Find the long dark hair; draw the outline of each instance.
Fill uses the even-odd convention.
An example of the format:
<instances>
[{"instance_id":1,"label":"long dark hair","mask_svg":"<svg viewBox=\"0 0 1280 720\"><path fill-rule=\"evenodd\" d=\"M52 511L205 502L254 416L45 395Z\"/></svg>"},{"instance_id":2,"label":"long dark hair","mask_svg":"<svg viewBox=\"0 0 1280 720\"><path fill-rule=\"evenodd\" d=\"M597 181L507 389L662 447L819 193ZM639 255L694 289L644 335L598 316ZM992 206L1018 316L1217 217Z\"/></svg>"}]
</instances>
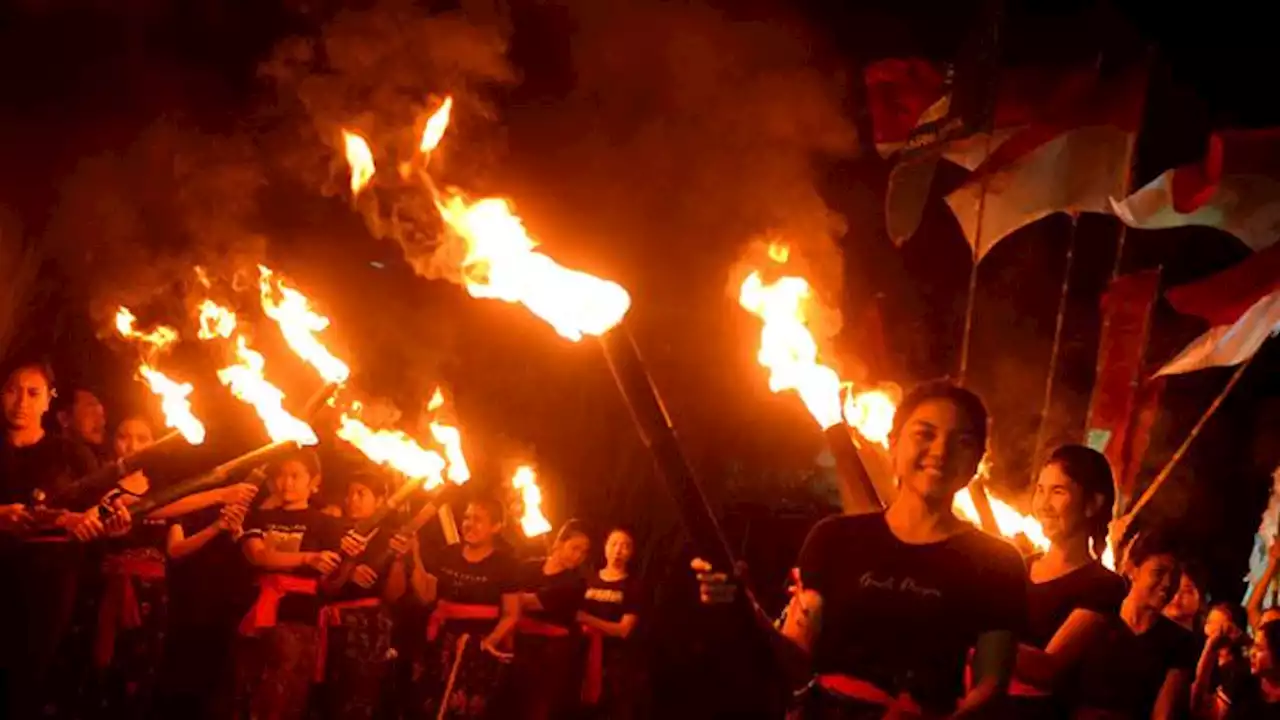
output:
<instances>
[{"instance_id":1,"label":"long dark hair","mask_svg":"<svg viewBox=\"0 0 1280 720\"><path fill-rule=\"evenodd\" d=\"M1056 448L1045 461L1045 466L1056 466L1090 497L1101 497L1101 505L1096 514L1089 518L1089 535L1093 552L1100 559L1106 549L1109 529L1113 516L1113 506L1115 499L1115 488L1111 467L1105 456L1093 449L1083 445L1069 444Z\"/></svg>"}]
</instances>

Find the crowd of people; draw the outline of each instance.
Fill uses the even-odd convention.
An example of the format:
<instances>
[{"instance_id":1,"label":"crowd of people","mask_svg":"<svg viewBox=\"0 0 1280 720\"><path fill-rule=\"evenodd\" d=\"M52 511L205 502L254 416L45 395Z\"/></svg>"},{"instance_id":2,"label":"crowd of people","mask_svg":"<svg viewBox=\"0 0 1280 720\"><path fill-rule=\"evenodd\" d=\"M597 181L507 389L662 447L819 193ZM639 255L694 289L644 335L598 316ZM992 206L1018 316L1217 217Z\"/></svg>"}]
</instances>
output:
<instances>
[{"instance_id":1,"label":"crowd of people","mask_svg":"<svg viewBox=\"0 0 1280 720\"><path fill-rule=\"evenodd\" d=\"M250 482L194 493L135 517L130 510L150 489L147 477L135 472L106 491L85 481L97 464L140 451L154 441L144 417L123 418L108 441L104 407L90 391L72 390L53 411L62 432L46 430L55 378L44 364L27 362L5 376L2 397L6 433L0 452L0 561L13 586L0 596L0 686L7 717L414 718L555 718L632 716L642 692L631 637L640 616L640 587L627 570L635 540L618 528L605 535L602 566L591 573L592 535L576 520L560 528L545 557L521 561L501 539L506 513L499 499L469 492L456 541L425 541L421 530L437 509L427 502L387 532L357 531L390 496L390 478L373 469L349 475L337 508L314 504L324 473L313 450L296 450L273 464L262 487ZM796 717L1280 718L1280 613L1264 609L1262 592L1243 606L1206 602L1201 574L1166 533L1142 532L1118 549L1118 575L1100 562L1114 529L1115 490L1110 467L1102 454L1071 444L1052 451L1036 478L1032 506L1051 545L1030 557L952 514L952 498L974 476L986 445L989 418L981 399L966 389L936 381L907 394L894 419L889 449L900 492L883 513L830 516L812 528L797 560L790 603L776 622L753 604L754 630L768 638L779 680L794 687ZM741 606L736 576L696 559L693 566L704 604ZM1273 554L1264 589L1280 569L1280 554Z\"/></svg>"},{"instance_id":2,"label":"crowd of people","mask_svg":"<svg viewBox=\"0 0 1280 720\"><path fill-rule=\"evenodd\" d=\"M476 491L454 504L464 508L454 543L419 533L436 510L424 499L410 519L361 534L358 524L374 516L392 492L392 478L373 468L342 478L343 500L330 507L316 503L324 475L316 452L300 449L273 461L262 485L248 482L192 494L145 512L129 512L152 489L144 473L132 473L106 490L89 481L97 465L136 453L155 442L151 425L142 417L125 417L108 439L105 407L91 391L76 388L55 399L54 375L46 364L21 362L5 376L1 398L6 431L0 449L0 568L11 583L0 596L0 710L5 718L482 718L629 717L638 691L629 639L639 617L640 589L627 569L634 550L633 536L621 527L604 534L604 561L591 573L592 536L580 522L570 520L558 531L545 557L520 560L503 538L505 504Z\"/></svg>"}]
</instances>

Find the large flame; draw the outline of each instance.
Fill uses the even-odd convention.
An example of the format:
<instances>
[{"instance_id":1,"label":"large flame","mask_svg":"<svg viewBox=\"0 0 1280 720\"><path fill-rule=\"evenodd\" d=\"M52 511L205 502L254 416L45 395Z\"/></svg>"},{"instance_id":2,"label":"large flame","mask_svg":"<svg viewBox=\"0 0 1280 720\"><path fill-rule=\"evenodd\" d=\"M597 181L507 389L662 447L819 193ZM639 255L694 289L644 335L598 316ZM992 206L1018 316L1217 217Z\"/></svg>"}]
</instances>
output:
<instances>
[{"instance_id":1,"label":"large flame","mask_svg":"<svg viewBox=\"0 0 1280 720\"><path fill-rule=\"evenodd\" d=\"M205 426L193 413L189 399L194 389L192 384L176 382L154 367L155 356L178 340L179 335L176 329L161 325L149 332L141 332L136 329L136 317L127 308L119 307L115 319L116 329L123 338L136 342L143 347L144 360L139 365L138 374L148 385L151 391L160 398L166 426L177 431L192 445L202 444L206 436Z\"/></svg>"},{"instance_id":2,"label":"large flame","mask_svg":"<svg viewBox=\"0 0 1280 720\"><path fill-rule=\"evenodd\" d=\"M451 96L447 96L442 103L440 108L430 116L426 123L420 142L419 150L423 153L430 153L439 145L450 122L453 100Z\"/></svg>"},{"instance_id":3,"label":"large flame","mask_svg":"<svg viewBox=\"0 0 1280 720\"><path fill-rule=\"evenodd\" d=\"M437 443L442 447L449 465L447 473L447 478L456 484L462 484L468 481L471 475L463 450L460 431L456 426L445 423L439 416L432 418L429 426L431 434ZM444 407L444 397L442 391L437 387L427 407L428 411L435 413Z\"/></svg>"},{"instance_id":4,"label":"large flame","mask_svg":"<svg viewBox=\"0 0 1280 720\"><path fill-rule=\"evenodd\" d=\"M843 409L845 423L858 430L861 435L868 440L887 448L896 408L896 401L886 390L878 389L855 391L850 383L846 383L846 396Z\"/></svg>"},{"instance_id":5,"label":"large flame","mask_svg":"<svg viewBox=\"0 0 1280 720\"><path fill-rule=\"evenodd\" d=\"M473 297L495 299L521 304L551 325L563 337L576 341L585 335L600 336L618 324L630 308L630 296L620 285L586 273L565 268L535 249L537 245L505 199L488 198L469 203L462 195L456 194L437 202L437 207L443 219L467 247L462 266L464 285Z\"/></svg>"},{"instance_id":6,"label":"large flame","mask_svg":"<svg viewBox=\"0 0 1280 720\"><path fill-rule=\"evenodd\" d=\"M293 441L301 445L316 445L318 439L313 429L305 422L287 412L283 407L284 393L265 378L265 357L250 348L244 336L237 332L236 315L230 310L206 298L199 307L200 337L207 340L221 338L234 340L234 354L237 361L217 371L217 378L234 396L253 407L265 426L268 435L273 442Z\"/></svg>"},{"instance_id":7,"label":"large flame","mask_svg":"<svg viewBox=\"0 0 1280 720\"><path fill-rule=\"evenodd\" d=\"M346 160L350 169L350 186L353 195L358 195L368 184L372 179L375 173L375 168L373 154L367 141L359 134L343 129L342 133Z\"/></svg>"},{"instance_id":8,"label":"large flame","mask_svg":"<svg viewBox=\"0 0 1280 720\"><path fill-rule=\"evenodd\" d=\"M536 473L532 467L525 465L516 469L511 481L513 488L521 493L523 512L520 522L525 537L535 537L549 532L552 528L551 524L543 514L541 509L542 499L541 491L537 484Z\"/></svg>"},{"instance_id":9,"label":"large flame","mask_svg":"<svg viewBox=\"0 0 1280 720\"><path fill-rule=\"evenodd\" d=\"M443 484L447 461L441 454L433 450L424 448L415 440L404 432L397 430L371 428L358 418L360 406L356 403L350 412L341 413L336 435L355 447L372 461L390 468L414 480L422 482L426 489L432 489Z\"/></svg>"},{"instance_id":10,"label":"large flame","mask_svg":"<svg viewBox=\"0 0 1280 720\"><path fill-rule=\"evenodd\" d=\"M264 313L278 324L290 348L302 359L315 369L327 383L343 383L350 377L350 369L345 363L335 356L316 338L316 334L326 329L330 323L328 318L313 311L306 296L280 279L275 279L272 271L260 265L260 297Z\"/></svg>"}]
</instances>

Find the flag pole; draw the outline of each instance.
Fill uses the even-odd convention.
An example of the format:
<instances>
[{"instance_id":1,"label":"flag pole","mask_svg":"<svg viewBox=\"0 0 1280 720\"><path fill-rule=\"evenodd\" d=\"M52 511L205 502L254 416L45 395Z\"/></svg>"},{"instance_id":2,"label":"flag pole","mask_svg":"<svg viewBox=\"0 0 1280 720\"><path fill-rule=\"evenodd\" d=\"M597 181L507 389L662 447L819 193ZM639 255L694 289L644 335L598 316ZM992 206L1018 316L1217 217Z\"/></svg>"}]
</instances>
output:
<instances>
[{"instance_id":1,"label":"flag pole","mask_svg":"<svg viewBox=\"0 0 1280 720\"><path fill-rule=\"evenodd\" d=\"M1065 257L1065 264L1056 317L1052 346L1035 443L1033 459L1039 460L1043 453L1048 416L1050 412L1058 365L1069 294L1071 276L1073 268L1078 226L1078 213L1072 212L1070 216L1069 240Z\"/></svg>"},{"instance_id":2,"label":"flag pole","mask_svg":"<svg viewBox=\"0 0 1280 720\"><path fill-rule=\"evenodd\" d=\"M1221 405L1241 378L1258 353L1256 352L1240 364L1229 380L1203 414L1180 446L1124 517L1133 519L1168 479L1176 466L1186 453L1192 443Z\"/></svg>"},{"instance_id":3,"label":"flag pole","mask_svg":"<svg viewBox=\"0 0 1280 720\"><path fill-rule=\"evenodd\" d=\"M975 222L971 267L969 277L958 379L960 385L965 385L970 351L972 326L973 323L980 256L979 252L987 192L989 174L984 174L981 180L980 192L977 204L977 216ZM991 138L989 133L985 141L984 157L990 153Z\"/></svg>"}]
</instances>

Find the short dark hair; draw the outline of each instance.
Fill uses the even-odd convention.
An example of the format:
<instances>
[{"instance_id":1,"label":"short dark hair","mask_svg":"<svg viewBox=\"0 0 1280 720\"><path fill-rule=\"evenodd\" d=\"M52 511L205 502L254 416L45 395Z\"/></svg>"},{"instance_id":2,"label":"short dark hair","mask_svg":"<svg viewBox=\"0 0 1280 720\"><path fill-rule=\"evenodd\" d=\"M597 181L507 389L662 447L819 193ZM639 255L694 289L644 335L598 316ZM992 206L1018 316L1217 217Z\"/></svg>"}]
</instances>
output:
<instances>
[{"instance_id":1,"label":"short dark hair","mask_svg":"<svg viewBox=\"0 0 1280 720\"><path fill-rule=\"evenodd\" d=\"M589 540L590 536L587 529L586 523L577 519L569 519L561 527L555 538L556 543L566 542L576 537L581 536Z\"/></svg>"},{"instance_id":2,"label":"short dark hair","mask_svg":"<svg viewBox=\"0 0 1280 720\"><path fill-rule=\"evenodd\" d=\"M359 484L365 486L376 496L380 498L386 498L390 491L390 484L385 474L374 469L363 469L354 472L348 476L348 484ZM417 482L412 479L405 482Z\"/></svg>"},{"instance_id":3,"label":"short dark hair","mask_svg":"<svg viewBox=\"0 0 1280 720\"><path fill-rule=\"evenodd\" d=\"M981 447L986 446L988 432L989 416L984 403L977 394L946 379L923 382L916 386L905 396L895 411L891 432L891 438L899 435L907 421L917 408L926 402L934 400L945 400L951 402L964 417L973 425Z\"/></svg>"},{"instance_id":4,"label":"short dark hair","mask_svg":"<svg viewBox=\"0 0 1280 720\"><path fill-rule=\"evenodd\" d=\"M302 447L290 451L271 464L270 471L273 476L280 473L283 465L289 462L298 462L305 467L312 478L318 478L322 472L321 462L318 453L311 447Z\"/></svg>"},{"instance_id":5,"label":"short dark hair","mask_svg":"<svg viewBox=\"0 0 1280 720\"><path fill-rule=\"evenodd\" d=\"M1045 467L1056 466L1086 493L1101 497L1102 505L1098 512L1090 521L1090 535L1093 552L1099 559L1105 551L1110 524L1113 518L1113 507L1116 495L1113 476L1109 462L1102 453L1083 445L1070 444L1060 446L1053 451L1045 462Z\"/></svg>"},{"instance_id":6,"label":"short dark hair","mask_svg":"<svg viewBox=\"0 0 1280 720\"><path fill-rule=\"evenodd\" d=\"M467 501L467 505L475 505L483 509L494 523L505 524L506 516L505 506L499 501L490 495L485 493L477 492L468 496Z\"/></svg>"},{"instance_id":7,"label":"short dark hair","mask_svg":"<svg viewBox=\"0 0 1280 720\"><path fill-rule=\"evenodd\" d=\"M29 369L39 372L45 379L50 391L51 396L55 396L56 376L49 361L41 357L24 357L8 362L3 382L7 383L18 371Z\"/></svg>"},{"instance_id":8,"label":"short dark hair","mask_svg":"<svg viewBox=\"0 0 1280 720\"><path fill-rule=\"evenodd\" d=\"M1175 557L1181 569L1181 548L1171 535L1162 531L1157 530L1141 533L1133 543L1128 552L1128 560L1134 568L1139 567L1149 559L1156 556L1167 555Z\"/></svg>"},{"instance_id":9,"label":"short dark hair","mask_svg":"<svg viewBox=\"0 0 1280 720\"><path fill-rule=\"evenodd\" d=\"M100 401L98 394L90 387L84 384L70 383L62 387L51 404L51 409L57 414L66 413L71 411L81 393L87 393Z\"/></svg>"}]
</instances>

